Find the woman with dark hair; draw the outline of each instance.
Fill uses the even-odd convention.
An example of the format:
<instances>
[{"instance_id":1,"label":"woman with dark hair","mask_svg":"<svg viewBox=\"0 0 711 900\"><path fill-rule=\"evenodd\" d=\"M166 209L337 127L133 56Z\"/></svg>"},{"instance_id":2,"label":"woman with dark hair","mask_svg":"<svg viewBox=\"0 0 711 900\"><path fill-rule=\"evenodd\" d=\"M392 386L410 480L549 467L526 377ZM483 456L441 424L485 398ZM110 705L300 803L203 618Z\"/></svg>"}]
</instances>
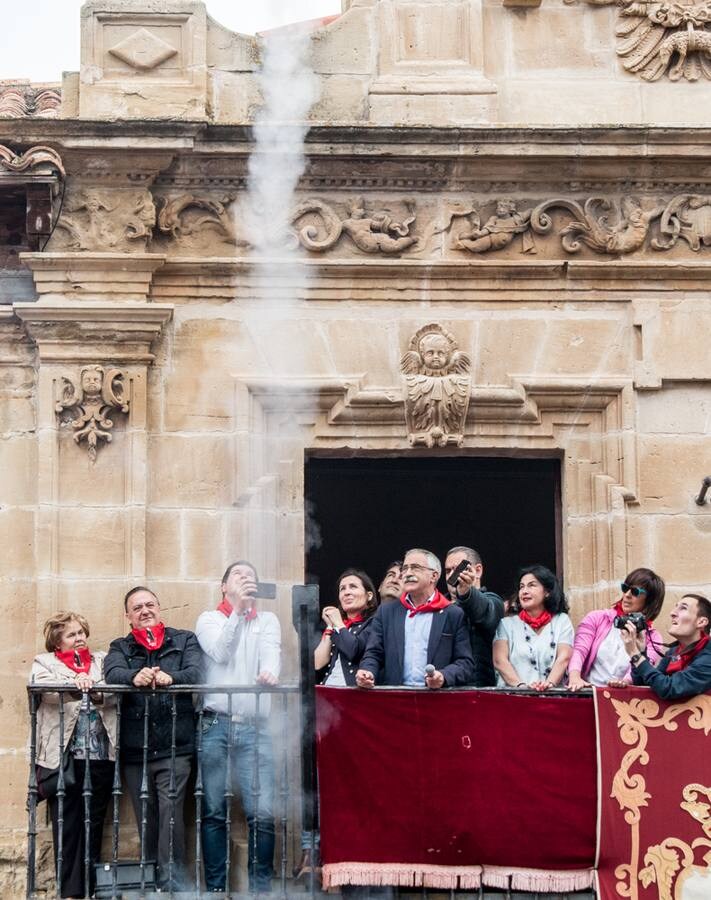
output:
<instances>
[{"instance_id":1,"label":"woman with dark hair","mask_svg":"<svg viewBox=\"0 0 711 900\"><path fill-rule=\"evenodd\" d=\"M332 687L355 686L355 674L366 647L373 616L378 606L379 597L371 578L362 570L348 567L337 579L338 606L327 606L322 611L322 618L326 626L321 639L314 653L315 670L321 673L320 683ZM301 836L302 855L293 872L295 881L320 878L320 834L316 831L303 830Z\"/></svg>"},{"instance_id":2,"label":"woman with dark hair","mask_svg":"<svg viewBox=\"0 0 711 900\"><path fill-rule=\"evenodd\" d=\"M71 685L77 690L64 694L63 733L60 733L60 694L49 691L42 693L37 713L37 763L38 780L45 770L56 770L63 764L66 776L68 768L60 757L61 747L70 758L74 777L66 780L63 804L61 882L58 886L58 896L63 898L92 896L94 888L94 864L100 856L104 818L113 787L116 731L116 709L114 696L101 693L89 693L89 715L80 715L82 693L91 691L92 686L103 681L104 651L92 652L88 648L89 624L82 615L72 612L58 612L47 620L44 626L45 651L34 658L29 681L34 684ZM91 783L91 796L89 802L90 834L90 885L84 885L85 864L84 775L88 761ZM56 859L58 844L59 800L55 792L46 796L52 825L53 842Z\"/></svg>"},{"instance_id":3,"label":"woman with dark hair","mask_svg":"<svg viewBox=\"0 0 711 900\"><path fill-rule=\"evenodd\" d=\"M497 687L528 687L541 691L561 685L572 651L574 631L568 613L568 605L556 576L543 565L531 565L520 570L518 592L497 628L493 645L493 661L497 671Z\"/></svg>"},{"instance_id":4,"label":"woman with dark hair","mask_svg":"<svg viewBox=\"0 0 711 900\"><path fill-rule=\"evenodd\" d=\"M325 669L320 683L330 686L355 686L355 674L366 647L373 615L378 607L378 594L370 577L363 571L350 567L340 575L337 582L338 606L326 606L322 612L322 618L326 625L322 638L314 653L314 660L317 671Z\"/></svg>"},{"instance_id":5,"label":"woman with dark hair","mask_svg":"<svg viewBox=\"0 0 711 900\"><path fill-rule=\"evenodd\" d=\"M583 618L578 627L575 637L573 654L569 664L569 689L575 691L592 686L618 686L632 682L632 677L629 656L625 649L620 629L613 626L616 616L626 616L637 613L642 614L645 620L645 653L653 666L658 662L664 649L661 635L653 628L652 623L660 613L665 595L665 582L649 568L638 568L629 573L621 585L621 598L610 608L592 611Z\"/></svg>"}]
</instances>

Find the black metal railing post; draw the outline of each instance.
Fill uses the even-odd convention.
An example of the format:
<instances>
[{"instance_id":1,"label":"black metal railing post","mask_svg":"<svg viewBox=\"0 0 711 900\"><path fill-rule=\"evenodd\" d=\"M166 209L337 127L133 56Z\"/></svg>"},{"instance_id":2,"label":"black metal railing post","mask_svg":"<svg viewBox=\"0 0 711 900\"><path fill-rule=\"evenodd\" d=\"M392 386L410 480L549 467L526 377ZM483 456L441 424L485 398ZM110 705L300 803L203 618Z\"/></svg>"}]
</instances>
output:
<instances>
[{"instance_id":1,"label":"black metal railing post","mask_svg":"<svg viewBox=\"0 0 711 900\"><path fill-rule=\"evenodd\" d=\"M195 891L196 897L200 897L201 891L202 838L202 820L204 789L203 785L202 734L202 726L204 713L202 701L197 716L196 747L196 779L194 793L196 814L195 825L196 830L195 841Z\"/></svg>"},{"instance_id":2,"label":"black metal railing post","mask_svg":"<svg viewBox=\"0 0 711 900\"><path fill-rule=\"evenodd\" d=\"M112 789L112 893L112 900L118 899L118 862L120 819L120 801L122 793L120 749L121 733L122 695L118 695L116 699L116 735L114 775Z\"/></svg>"},{"instance_id":3,"label":"black metal railing post","mask_svg":"<svg viewBox=\"0 0 711 900\"><path fill-rule=\"evenodd\" d=\"M37 709L40 697L36 694L30 693L29 698L30 720L30 769L28 785L28 851L26 885L26 898L34 897L35 889L36 848L37 832L37 813L38 793L36 773L37 733Z\"/></svg>"},{"instance_id":4,"label":"black metal railing post","mask_svg":"<svg viewBox=\"0 0 711 900\"><path fill-rule=\"evenodd\" d=\"M88 691L83 691L79 714L84 735L84 775L82 789L84 820L84 898L91 898L91 888L90 884L91 874L91 824L92 788L90 769L90 700Z\"/></svg>"},{"instance_id":5,"label":"black metal railing post","mask_svg":"<svg viewBox=\"0 0 711 900\"><path fill-rule=\"evenodd\" d=\"M302 817L302 829L311 835L312 862L314 857L315 832L318 827L318 805L315 742L316 719L315 710L315 669L313 655L319 617L319 589L317 584L295 585L292 589L292 615L298 638L299 666L301 697L300 713L301 721ZM312 863L309 878L309 888L311 895L315 893L316 883L314 867Z\"/></svg>"}]
</instances>

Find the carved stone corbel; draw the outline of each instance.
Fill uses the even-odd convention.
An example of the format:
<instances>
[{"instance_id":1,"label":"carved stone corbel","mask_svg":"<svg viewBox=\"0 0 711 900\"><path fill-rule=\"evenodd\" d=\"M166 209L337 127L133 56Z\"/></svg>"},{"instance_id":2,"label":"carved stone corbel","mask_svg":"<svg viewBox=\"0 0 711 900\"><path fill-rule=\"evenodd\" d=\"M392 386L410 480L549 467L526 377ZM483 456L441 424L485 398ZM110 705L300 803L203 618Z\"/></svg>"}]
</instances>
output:
<instances>
[{"instance_id":1,"label":"carved stone corbel","mask_svg":"<svg viewBox=\"0 0 711 900\"><path fill-rule=\"evenodd\" d=\"M124 414L129 412L129 400L125 394L126 373L117 368L106 368L97 364L90 364L82 367L78 374L78 378L72 373L62 373L60 395L56 400L55 409L60 422L66 421L66 412L75 414L70 420L74 432L73 439L79 445L85 440L90 460L95 463L100 441L111 442L114 423L109 414L117 410Z\"/></svg>"},{"instance_id":2,"label":"carved stone corbel","mask_svg":"<svg viewBox=\"0 0 711 900\"><path fill-rule=\"evenodd\" d=\"M430 323L419 329L410 340L408 351L402 357L401 366L406 386L405 411L409 440L412 447L421 444L427 447L454 445L461 446L464 440L464 429L471 393L471 363L468 355L460 351L454 336L437 323Z\"/></svg>"}]
</instances>

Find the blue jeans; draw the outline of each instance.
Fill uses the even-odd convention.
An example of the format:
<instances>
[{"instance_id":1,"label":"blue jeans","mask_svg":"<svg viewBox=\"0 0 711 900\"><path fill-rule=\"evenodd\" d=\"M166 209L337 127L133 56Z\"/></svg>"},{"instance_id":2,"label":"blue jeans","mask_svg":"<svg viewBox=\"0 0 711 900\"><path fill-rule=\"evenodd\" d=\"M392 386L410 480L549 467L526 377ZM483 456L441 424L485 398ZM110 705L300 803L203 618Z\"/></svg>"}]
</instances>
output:
<instances>
[{"instance_id":1,"label":"blue jeans","mask_svg":"<svg viewBox=\"0 0 711 900\"><path fill-rule=\"evenodd\" d=\"M202 748L201 761L203 790L201 834L206 888L210 891L226 889L226 844L228 837L226 830L226 801L225 797L230 724L232 729L231 784L238 789L249 829L248 860L250 890L269 891L274 871L273 865L275 838L274 813L274 766L272 742L267 723L262 721L257 729L253 720L246 723L230 723L227 717L206 712L202 721ZM258 770L258 795L255 799L255 765Z\"/></svg>"}]
</instances>

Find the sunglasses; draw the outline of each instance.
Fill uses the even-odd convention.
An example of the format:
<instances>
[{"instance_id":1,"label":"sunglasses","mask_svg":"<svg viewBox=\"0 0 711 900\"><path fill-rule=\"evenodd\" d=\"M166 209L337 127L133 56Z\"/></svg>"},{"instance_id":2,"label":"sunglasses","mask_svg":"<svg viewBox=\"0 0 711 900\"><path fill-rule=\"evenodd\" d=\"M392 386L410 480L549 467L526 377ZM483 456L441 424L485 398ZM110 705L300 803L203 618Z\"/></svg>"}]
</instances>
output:
<instances>
[{"instance_id":1,"label":"sunglasses","mask_svg":"<svg viewBox=\"0 0 711 900\"><path fill-rule=\"evenodd\" d=\"M629 592L631 593L633 597L637 597L641 595L646 595L647 593L646 589L628 585L626 582L622 582L620 586L623 594Z\"/></svg>"}]
</instances>

